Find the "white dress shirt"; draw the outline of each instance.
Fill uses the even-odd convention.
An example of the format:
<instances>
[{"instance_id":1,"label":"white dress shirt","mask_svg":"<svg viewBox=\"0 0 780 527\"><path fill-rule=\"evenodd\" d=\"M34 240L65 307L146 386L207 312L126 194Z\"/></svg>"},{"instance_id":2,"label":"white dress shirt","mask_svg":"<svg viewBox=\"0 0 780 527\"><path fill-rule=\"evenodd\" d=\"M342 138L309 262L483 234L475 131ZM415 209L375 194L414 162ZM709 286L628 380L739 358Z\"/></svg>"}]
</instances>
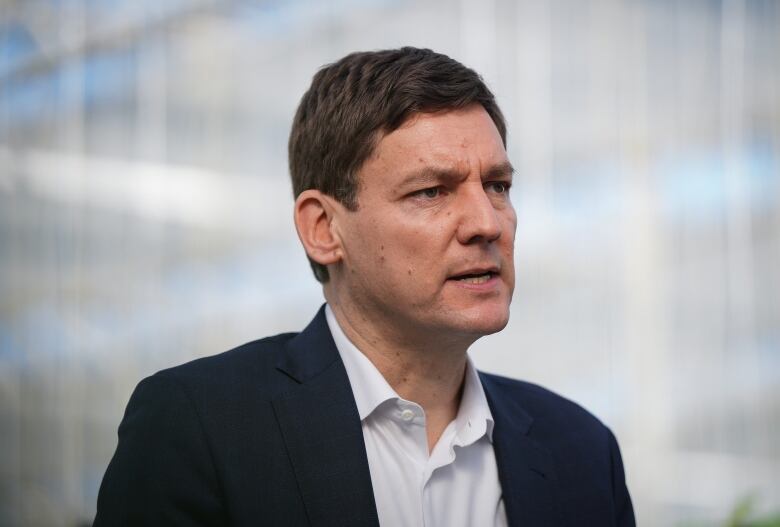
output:
<instances>
[{"instance_id":1,"label":"white dress shirt","mask_svg":"<svg viewBox=\"0 0 780 527\"><path fill-rule=\"evenodd\" d=\"M382 527L441 527L506 526L506 517L492 442L493 420L482 385L472 362L468 358L461 402L456 418L447 426L429 455L424 409L416 403L402 399L392 388L373 364L343 333L330 307L326 305L326 319L347 372L360 416L379 520Z\"/></svg>"}]
</instances>

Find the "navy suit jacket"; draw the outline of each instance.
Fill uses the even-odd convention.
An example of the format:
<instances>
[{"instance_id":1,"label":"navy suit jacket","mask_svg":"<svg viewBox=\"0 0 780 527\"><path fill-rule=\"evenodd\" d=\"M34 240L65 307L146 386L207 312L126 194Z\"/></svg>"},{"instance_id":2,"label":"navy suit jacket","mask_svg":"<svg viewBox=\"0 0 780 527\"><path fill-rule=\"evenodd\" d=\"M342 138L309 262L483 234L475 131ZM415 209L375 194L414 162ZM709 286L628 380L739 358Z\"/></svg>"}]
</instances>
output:
<instances>
[{"instance_id":1,"label":"navy suit jacket","mask_svg":"<svg viewBox=\"0 0 780 527\"><path fill-rule=\"evenodd\" d=\"M101 483L94 526L157 525L379 526L360 420L348 378L321 309L304 332L283 334L249 343L230 351L160 372L142 381L133 393L119 428L117 449ZM609 429L579 406L540 387L522 382L482 373L481 378L495 422L494 447L509 526L520 527L551 526L629 526L635 523L617 442Z\"/></svg>"}]
</instances>

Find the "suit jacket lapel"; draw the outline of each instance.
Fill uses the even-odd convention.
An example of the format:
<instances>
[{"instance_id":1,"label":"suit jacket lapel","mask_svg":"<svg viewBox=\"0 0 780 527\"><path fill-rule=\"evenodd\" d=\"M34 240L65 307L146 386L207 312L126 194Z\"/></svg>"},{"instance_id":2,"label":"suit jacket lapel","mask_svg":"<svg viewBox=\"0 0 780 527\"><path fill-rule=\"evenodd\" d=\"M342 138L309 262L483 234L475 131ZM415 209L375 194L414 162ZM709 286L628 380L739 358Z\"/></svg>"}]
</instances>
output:
<instances>
[{"instance_id":1,"label":"suit jacket lapel","mask_svg":"<svg viewBox=\"0 0 780 527\"><path fill-rule=\"evenodd\" d=\"M558 526L562 524L558 507L555 497L556 478L552 456L549 450L528 436L534 419L521 406L516 399L502 383L502 379L480 374L495 423L493 434L493 443L508 523L512 527L529 527Z\"/></svg>"},{"instance_id":2,"label":"suit jacket lapel","mask_svg":"<svg viewBox=\"0 0 780 527\"><path fill-rule=\"evenodd\" d=\"M379 526L368 464L359 416L347 375L327 325L322 308L313 321L304 331L289 342L287 352L276 367L299 383L291 390L274 399L273 406L296 476L311 525L366 526Z\"/></svg>"}]
</instances>

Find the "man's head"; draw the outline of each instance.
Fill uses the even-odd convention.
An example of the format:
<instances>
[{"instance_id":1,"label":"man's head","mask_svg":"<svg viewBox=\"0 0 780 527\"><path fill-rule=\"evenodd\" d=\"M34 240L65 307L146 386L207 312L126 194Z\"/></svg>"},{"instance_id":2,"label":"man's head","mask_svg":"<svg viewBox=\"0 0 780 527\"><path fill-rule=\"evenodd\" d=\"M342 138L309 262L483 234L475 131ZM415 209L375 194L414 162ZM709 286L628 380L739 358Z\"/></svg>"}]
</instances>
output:
<instances>
[{"instance_id":1,"label":"man's head","mask_svg":"<svg viewBox=\"0 0 780 527\"><path fill-rule=\"evenodd\" d=\"M417 113L432 113L465 108L473 104L481 104L492 120L506 146L506 124L493 95L476 72L445 55L426 49L405 47L400 49L353 53L321 69L314 77L308 91L304 94L294 118L288 148L290 172L296 199L304 190L315 189L334 198L350 210L358 209L358 171L371 154L382 136L397 129L411 116ZM322 283L329 279L327 268L310 259L315 276Z\"/></svg>"},{"instance_id":2,"label":"man's head","mask_svg":"<svg viewBox=\"0 0 780 527\"><path fill-rule=\"evenodd\" d=\"M299 106L290 139L290 166L296 200L295 225L318 279L324 283L328 302L350 307L354 312L411 337L437 334L478 336L498 331L505 326L514 283L513 248L516 219L508 194L513 172L505 151L506 127L493 96L476 73L446 56L428 50L406 49L352 54L318 72Z\"/></svg>"}]
</instances>

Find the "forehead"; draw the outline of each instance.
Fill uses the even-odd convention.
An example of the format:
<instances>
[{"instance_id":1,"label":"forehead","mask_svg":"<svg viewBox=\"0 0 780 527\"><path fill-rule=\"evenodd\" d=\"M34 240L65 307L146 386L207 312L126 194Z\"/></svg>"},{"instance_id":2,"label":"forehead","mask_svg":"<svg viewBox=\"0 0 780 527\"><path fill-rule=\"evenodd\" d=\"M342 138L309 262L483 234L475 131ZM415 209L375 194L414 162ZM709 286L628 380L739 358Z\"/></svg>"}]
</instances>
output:
<instances>
[{"instance_id":1,"label":"forehead","mask_svg":"<svg viewBox=\"0 0 780 527\"><path fill-rule=\"evenodd\" d=\"M381 137L361 172L370 178L371 171L390 171L396 172L417 168L421 165L430 165L449 170L468 172L507 162L506 152L500 135L493 121L481 105L476 104L463 109L433 113L418 113L407 119L401 127Z\"/></svg>"}]
</instances>

